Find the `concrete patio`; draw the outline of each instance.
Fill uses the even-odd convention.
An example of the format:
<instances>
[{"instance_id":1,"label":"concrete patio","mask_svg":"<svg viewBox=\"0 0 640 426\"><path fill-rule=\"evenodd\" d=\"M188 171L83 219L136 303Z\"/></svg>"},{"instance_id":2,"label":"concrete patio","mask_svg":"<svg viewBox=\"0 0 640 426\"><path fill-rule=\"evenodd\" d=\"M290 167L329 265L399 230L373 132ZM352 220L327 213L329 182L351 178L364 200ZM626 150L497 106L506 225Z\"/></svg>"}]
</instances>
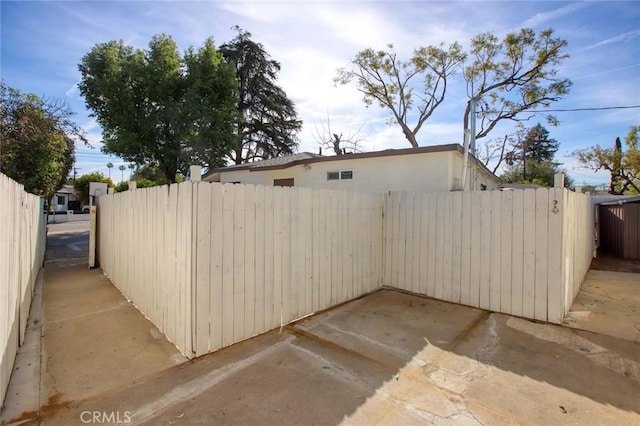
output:
<instances>
[{"instance_id":1,"label":"concrete patio","mask_svg":"<svg viewBox=\"0 0 640 426\"><path fill-rule=\"evenodd\" d=\"M30 371L32 380L12 381L2 418L5 423L25 421L29 424L74 425L90 422L144 424L355 424L640 424L640 345L629 339L607 335L607 327L597 333L535 322L386 289L189 362L96 270L88 270L80 258L72 262L48 260L42 285L42 311L33 310L29 332L42 347L19 355L19 370ZM78 243L71 238L66 245Z\"/></svg>"}]
</instances>

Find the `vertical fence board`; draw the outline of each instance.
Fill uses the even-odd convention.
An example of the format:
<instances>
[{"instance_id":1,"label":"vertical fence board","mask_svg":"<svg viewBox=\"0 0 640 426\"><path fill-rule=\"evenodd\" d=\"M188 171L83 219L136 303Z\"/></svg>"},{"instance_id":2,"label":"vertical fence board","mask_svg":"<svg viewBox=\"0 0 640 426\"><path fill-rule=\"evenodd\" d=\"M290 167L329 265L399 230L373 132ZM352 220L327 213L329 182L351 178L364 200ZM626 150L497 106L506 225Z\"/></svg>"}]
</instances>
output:
<instances>
[{"instance_id":1,"label":"vertical fence board","mask_svg":"<svg viewBox=\"0 0 640 426\"><path fill-rule=\"evenodd\" d=\"M254 246L255 260L255 285L254 300L251 301L254 307L254 333L259 333L267 329L265 326L265 275L265 266L266 250L270 250L265 247L265 221L266 217L265 204L265 186L255 186L255 242Z\"/></svg>"},{"instance_id":2,"label":"vertical fence board","mask_svg":"<svg viewBox=\"0 0 640 426\"><path fill-rule=\"evenodd\" d=\"M427 268L427 290L426 294L430 297L435 297L436 280L437 238L437 194L431 193L427 194L428 218L428 228L427 255L428 259Z\"/></svg>"},{"instance_id":3,"label":"vertical fence board","mask_svg":"<svg viewBox=\"0 0 640 426\"><path fill-rule=\"evenodd\" d=\"M524 191L513 191L512 210L512 216L513 220L512 227L512 239L511 243L512 251L511 258L512 262L511 283L511 300L510 305L512 314L518 316L523 316L523 288L524 266Z\"/></svg>"},{"instance_id":4,"label":"vertical fence board","mask_svg":"<svg viewBox=\"0 0 640 426\"><path fill-rule=\"evenodd\" d=\"M562 268L563 257L562 248L562 225L565 206L563 204L563 191L559 188L553 188L548 191L548 233L549 237L547 243L548 243L547 256L548 261L547 278L547 316L546 320L557 323L561 323L564 316L564 302Z\"/></svg>"},{"instance_id":5,"label":"vertical fence board","mask_svg":"<svg viewBox=\"0 0 640 426\"><path fill-rule=\"evenodd\" d=\"M313 242L314 238L313 227L313 207L312 190L309 188L302 188L301 191L303 207L302 215L304 258L304 270L303 281L299 284L305 288L304 297L301 301L300 307L299 316L303 316L314 311L313 304L313 295L314 291L313 280Z\"/></svg>"},{"instance_id":6,"label":"vertical fence board","mask_svg":"<svg viewBox=\"0 0 640 426\"><path fill-rule=\"evenodd\" d=\"M420 250L419 265L419 287L417 292L423 294L427 294L428 290L428 272L429 250L428 242L429 238L429 226L430 216L429 218L428 194L421 194L420 199L420 242L419 246Z\"/></svg>"},{"instance_id":7,"label":"vertical fence board","mask_svg":"<svg viewBox=\"0 0 640 426\"><path fill-rule=\"evenodd\" d=\"M244 281L243 285L244 289L244 338L253 337L256 333L254 328L256 312L255 307L255 273L256 269L255 265L256 253L255 249L256 229L256 202L255 187L251 185L246 185L244 197L244 264Z\"/></svg>"},{"instance_id":8,"label":"vertical fence board","mask_svg":"<svg viewBox=\"0 0 640 426\"><path fill-rule=\"evenodd\" d=\"M461 218L460 263L460 303L470 305L471 277L471 255L472 257L471 234L472 230L471 225L474 212L472 201L473 193L466 191L462 193L461 210Z\"/></svg>"},{"instance_id":9,"label":"vertical fence board","mask_svg":"<svg viewBox=\"0 0 640 426\"><path fill-rule=\"evenodd\" d=\"M461 282L462 232L462 221L463 217L462 206L462 192L454 192L452 195L452 211L451 216L452 238L452 255L451 290L451 301L455 303L460 303L461 297Z\"/></svg>"},{"instance_id":10,"label":"vertical fence board","mask_svg":"<svg viewBox=\"0 0 640 426\"><path fill-rule=\"evenodd\" d=\"M420 292L420 257L421 235L421 197L419 193L413 193L413 210L412 215L413 219L412 230L412 236L411 261L410 265L412 268L411 276L412 278L410 290L416 293Z\"/></svg>"},{"instance_id":11,"label":"vertical fence board","mask_svg":"<svg viewBox=\"0 0 640 426\"><path fill-rule=\"evenodd\" d=\"M211 276L210 266L212 257L210 240L212 240L211 233L211 195L210 186L202 183L194 184L195 196L197 200L196 231L195 230L196 248L195 311L196 313L195 336L194 348L197 356L205 354L210 350L210 323L209 319L210 309L210 301L211 297L210 292L212 288L210 280Z\"/></svg>"},{"instance_id":12,"label":"vertical fence board","mask_svg":"<svg viewBox=\"0 0 640 426\"><path fill-rule=\"evenodd\" d=\"M475 207L471 212L470 225L471 229L470 244L470 268L469 273L470 277L469 290L469 304L472 306L480 306L481 261L481 230L482 228L481 213L477 208L482 206L481 201L483 193L479 192L471 192L471 205Z\"/></svg>"},{"instance_id":13,"label":"vertical fence board","mask_svg":"<svg viewBox=\"0 0 640 426\"><path fill-rule=\"evenodd\" d=\"M246 187L241 185L233 185L234 199L234 214L233 241L231 247L233 247L233 337L233 341L237 341L242 340L245 336L244 322L245 322L245 252L244 246L245 218L245 203L244 196Z\"/></svg>"},{"instance_id":14,"label":"vertical fence board","mask_svg":"<svg viewBox=\"0 0 640 426\"><path fill-rule=\"evenodd\" d=\"M223 255L222 270L223 274L222 283L222 346L228 346L234 342L234 257L235 255L234 244L235 194L233 184L224 184L222 188L223 202L222 222L223 238Z\"/></svg>"},{"instance_id":15,"label":"vertical fence board","mask_svg":"<svg viewBox=\"0 0 640 426\"><path fill-rule=\"evenodd\" d=\"M290 308L290 315L289 319L297 318L300 300L300 292L304 298L304 289L300 285L304 267L304 255L301 253L302 249L302 240L303 236L302 221L300 211L300 199L299 201L300 190L294 189L289 191L291 198L291 217L290 221L291 227L291 252L287 264L290 271L291 281L289 302Z\"/></svg>"},{"instance_id":16,"label":"vertical fence board","mask_svg":"<svg viewBox=\"0 0 640 426\"><path fill-rule=\"evenodd\" d=\"M279 230L275 220L277 209L274 203L274 188L270 186L264 188L265 198L265 223L264 227L265 235L265 242L264 246L265 256L265 270L264 277L265 281L264 290L265 297L264 304L264 316L265 330L268 330L276 326L277 320L275 313L276 293L276 279L274 274L275 262L274 257L277 258L275 244L274 242L278 235Z\"/></svg>"},{"instance_id":17,"label":"vertical fence board","mask_svg":"<svg viewBox=\"0 0 640 426\"><path fill-rule=\"evenodd\" d=\"M413 270L412 266L414 262L413 256L414 254L413 250L414 236L412 232L414 226L415 226L413 218L414 216L414 205L415 193L406 193L406 203L404 211L405 212L404 219L404 239L405 243L404 248L404 259L403 265L404 277L401 284L403 289L411 291L412 287L413 274Z\"/></svg>"},{"instance_id":18,"label":"vertical fence board","mask_svg":"<svg viewBox=\"0 0 640 426\"><path fill-rule=\"evenodd\" d=\"M444 282L445 232L446 199L446 194L438 193L436 195L436 223L435 256L435 288L434 297L440 299L444 299Z\"/></svg>"},{"instance_id":19,"label":"vertical fence board","mask_svg":"<svg viewBox=\"0 0 640 426\"><path fill-rule=\"evenodd\" d=\"M512 244L513 220L513 191L507 191L502 194L501 213L501 249L502 255L500 271L500 312L511 314L512 310L511 304L512 292L512 271L514 267L512 256L513 249Z\"/></svg>"},{"instance_id":20,"label":"vertical fence board","mask_svg":"<svg viewBox=\"0 0 640 426\"><path fill-rule=\"evenodd\" d=\"M442 294L442 299L448 301L452 301L452 286L453 288L452 277L453 249L453 234L454 220L452 216L453 214L453 200L451 194L442 194L444 207L443 221L437 226L441 226L444 228L443 251L443 271Z\"/></svg>"},{"instance_id":21,"label":"vertical fence board","mask_svg":"<svg viewBox=\"0 0 640 426\"><path fill-rule=\"evenodd\" d=\"M284 237L285 233L284 227L288 225L284 221L285 209L284 202L284 191L282 187L276 187L273 189L274 195L273 203L274 207L274 232L273 239L274 243L273 258L274 282L273 301L273 326L280 325L284 322L283 313L283 265L284 263L282 258L283 254Z\"/></svg>"},{"instance_id":22,"label":"vertical fence board","mask_svg":"<svg viewBox=\"0 0 640 426\"><path fill-rule=\"evenodd\" d=\"M503 193L499 191L491 191L491 237L490 246L491 250L490 279L489 306L490 310L499 312L501 300L500 294L501 282L501 268L503 252L501 246L502 224L502 198Z\"/></svg>"},{"instance_id":23,"label":"vertical fence board","mask_svg":"<svg viewBox=\"0 0 640 426\"><path fill-rule=\"evenodd\" d=\"M539 188L536 192L536 229L535 242L536 246L535 263L535 305L534 318L540 320L547 321L547 304L548 290L547 285L548 255L547 251L548 245L548 234L549 230L548 223L549 213L548 190Z\"/></svg>"},{"instance_id":24,"label":"vertical fence board","mask_svg":"<svg viewBox=\"0 0 640 426\"><path fill-rule=\"evenodd\" d=\"M291 301L292 297L291 284L291 270L290 266L291 262L292 248L293 225L292 198L291 193L293 190L283 186L282 191L283 214L282 221L282 227L283 231L282 238L283 242L280 260L282 264L282 320L285 325L292 319L291 310Z\"/></svg>"},{"instance_id":25,"label":"vertical fence board","mask_svg":"<svg viewBox=\"0 0 640 426\"><path fill-rule=\"evenodd\" d=\"M528 318L534 318L535 310L535 283L536 261L536 232L543 232L536 229L536 192L532 189L526 189L524 192L524 239L523 237L524 249L523 286L523 300L522 315Z\"/></svg>"},{"instance_id":26,"label":"vertical fence board","mask_svg":"<svg viewBox=\"0 0 640 426\"><path fill-rule=\"evenodd\" d=\"M492 210L492 193L482 193L480 199L481 206L480 219L480 271L479 294L479 307L485 309L490 309L490 301L492 277L492 266L491 262L492 258L492 248L495 237L492 233L492 219L491 214Z\"/></svg>"},{"instance_id":27,"label":"vertical fence board","mask_svg":"<svg viewBox=\"0 0 640 426\"><path fill-rule=\"evenodd\" d=\"M208 189L211 194L210 205L211 212L210 217L211 240L210 245L211 260L210 265L210 294L209 305L210 327L210 351L218 349L224 346L223 337L224 313L223 303L224 289L224 259L229 256L225 249L224 242L225 217L223 212L225 203L227 202L223 194L223 186L217 182L209 186Z\"/></svg>"},{"instance_id":28,"label":"vertical fence board","mask_svg":"<svg viewBox=\"0 0 640 426\"><path fill-rule=\"evenodd\" d=\"M332 287L335 265L333 262L333 251L332 229L331 225L333 221L334 216L332 208L332 193L329 191L323 191L323 205L326 207L323 209L324 249L322 258L325 265L324 273L321 276L323 277L321 291L321 295L324 291L324 296L321 296L321 305L320 309L324 309L331 305L332 301Z\"/></svg>"}]
</instances>

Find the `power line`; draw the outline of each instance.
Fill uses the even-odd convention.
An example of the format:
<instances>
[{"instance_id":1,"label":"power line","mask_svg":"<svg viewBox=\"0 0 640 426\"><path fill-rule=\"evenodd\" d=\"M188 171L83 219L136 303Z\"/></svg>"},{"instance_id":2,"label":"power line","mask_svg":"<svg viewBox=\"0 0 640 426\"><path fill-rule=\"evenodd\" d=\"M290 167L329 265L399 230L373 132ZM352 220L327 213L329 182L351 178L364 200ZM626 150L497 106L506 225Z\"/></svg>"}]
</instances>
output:
<instances>
[{"instance_id":1,"label":"power line","mask_svg":"<svg viewBox=\"0 0 640 426\"><path fill-rule=\"evenodd\" d=\"M583 108L563 109L533 110L530 112L562 112L585 111L597 111L606 110L625 109L629 109L640 108L640 105L634 105L630 106L617 106L601 107Z\"/></svg>"},{"instance_id":2,"label":"power line","mask_svg":"<svg viewBox=\"0 0 640 426\"><path fill-rule=\"evenodd\" d=\"M540 113L551 112L568 112L591 111L613 110L620 109L633 109L640 108L640 105L632 105L630 106L614 106L602 107L580 108L556 109L534 110L527 110L522 112ZM499 113L503 111L482 111L485 113Z\"/></svg>"}]
</instances>

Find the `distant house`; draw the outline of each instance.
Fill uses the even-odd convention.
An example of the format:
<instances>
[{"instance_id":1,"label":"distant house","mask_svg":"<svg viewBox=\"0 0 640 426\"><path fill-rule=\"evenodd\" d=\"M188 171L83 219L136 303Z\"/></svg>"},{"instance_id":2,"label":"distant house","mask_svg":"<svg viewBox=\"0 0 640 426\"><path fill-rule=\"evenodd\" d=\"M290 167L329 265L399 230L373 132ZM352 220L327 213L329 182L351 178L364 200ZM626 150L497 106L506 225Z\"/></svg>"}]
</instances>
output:
<instances>
[{"instance_id":1,"label":"distant house","mask_svg":"<svg viewBox=\"0 0 640 426\"><path fill-rule=\"evenodd\" d=\"M382 151L348 154L340 156L323 156L307 152L255 162L212 169L203 176L203 180L213 182L284 186L296 186L372 192L398 191L419 192L441 192L462 190L463 148L457 144L443 145L404 149L391 149ZM500 188L499 179L479 161L473 155L469 155L465 189L470 190L488 190Z\"/></svg>"},{"instance_id":2,"label":"distant house","mask_svg":"<svg viewBox=\"0 0 640 426\"><path fill-rule=\"evenodd\" d=\"M74 187L71 185L63 185L62 188L55 192L52 202L51 211L58 212L65 212L68 210L76 210L79 203L78 199L76 195Z\"/></svg>"}]
</instances>

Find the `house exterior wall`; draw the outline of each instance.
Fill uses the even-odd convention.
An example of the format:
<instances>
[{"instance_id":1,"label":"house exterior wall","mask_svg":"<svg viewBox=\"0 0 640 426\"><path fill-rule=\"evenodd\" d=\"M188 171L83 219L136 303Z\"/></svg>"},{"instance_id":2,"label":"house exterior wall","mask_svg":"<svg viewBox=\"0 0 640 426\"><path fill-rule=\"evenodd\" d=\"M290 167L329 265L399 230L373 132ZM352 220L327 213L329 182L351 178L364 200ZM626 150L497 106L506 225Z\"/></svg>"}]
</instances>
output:
<instances>
[{"instance_id":1,"label":"house exterior wall","mask_svg":"<svg viewBox=\"0 0 640 426\"><path fill-rule=\"evenodd\" d=\"M63 193L55 193L55 194L52 200L52 210L56 212L63 212L67 211L68 207L69 198L69 194Z\"/></svg>"},{"instance_id":2,"label":"house exterior wall","mask_svg":"<svg viewBox=\"0 0 640 426\"><path fill-rule=\"evenodd\" d=\"M447 151L405 155L376 157L317 162L280 169L260 170L228 170L220 173L220 183L237 183L259 185L272 185L275 179L295 178L294 186L356 191L376 192L397 191L420 192L446 192L460 189L463 156L459 152ZM476 164L470 162L467 184L467 189L480 191L482 183L489 189L496 189L499 185L498 179L481 170ZM353 171L353 179L327 180L327 172Z\"/></svg>"}]
</instances>

